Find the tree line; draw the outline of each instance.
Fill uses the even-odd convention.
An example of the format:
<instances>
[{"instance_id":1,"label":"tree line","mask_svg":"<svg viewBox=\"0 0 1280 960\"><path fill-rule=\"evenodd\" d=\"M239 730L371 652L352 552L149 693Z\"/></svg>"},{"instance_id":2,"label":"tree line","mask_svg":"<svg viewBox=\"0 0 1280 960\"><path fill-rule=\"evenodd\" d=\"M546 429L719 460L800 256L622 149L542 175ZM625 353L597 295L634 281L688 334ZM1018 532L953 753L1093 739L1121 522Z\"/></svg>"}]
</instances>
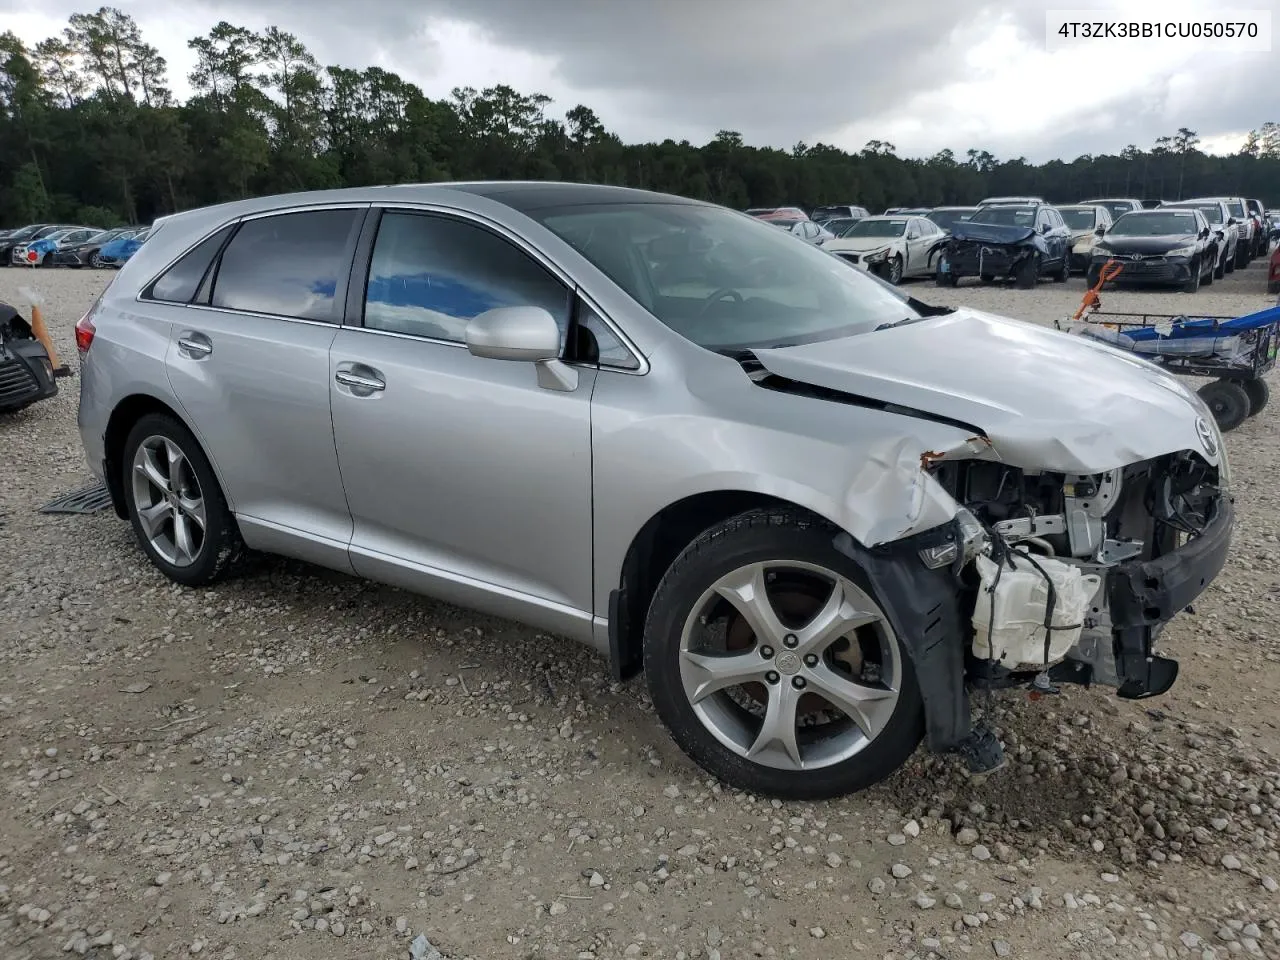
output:
<instances>
[{"instance_id":1,"label":"tree line","mask_svg":"<svg viewBox=\"0 0 1280 960\"><path fill-rule=\"evenodd\" d=\"M454 89L448 99L433 100L404 78L380 68L323 67L295 36L274 26L258 33L223 21L188 43L198 60L188 79L194 94L181 103L171 93L166 62L127 13L103 6L95 12L73 14L62 33L29 47L11 32L0 33L0 224L10 226L46 219L100 224L143 223L169 212L256 195L367 184L465 179L563 179L638 186L743 207L785 204L859 203L875 211L890 205L968 204L986 195L1034 194L1065 203L1091 196L1179 197L1226 193L1254 197L1280 207L1280 122L1263 122L1234 156L1212 156L1200 151L1197 132L1183 128L1147 147L1036 164L1022 158L998 159L986 150L942 151L929 158L900 157L893 144L874 139L856 154L820 143L785 150L749 146L736 131L722 130L706 145L672 141L625 145L587 105L576 105L557 118L550 97L505 86Z\"/></svg>"}]
</instances>

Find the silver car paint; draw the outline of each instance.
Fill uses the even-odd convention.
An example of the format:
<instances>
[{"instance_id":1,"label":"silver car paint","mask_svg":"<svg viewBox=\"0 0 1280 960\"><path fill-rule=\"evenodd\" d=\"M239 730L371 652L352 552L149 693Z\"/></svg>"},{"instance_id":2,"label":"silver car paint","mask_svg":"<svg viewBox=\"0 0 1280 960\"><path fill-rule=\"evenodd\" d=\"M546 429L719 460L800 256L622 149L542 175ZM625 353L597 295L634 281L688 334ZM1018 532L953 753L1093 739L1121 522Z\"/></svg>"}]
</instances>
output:
<instances>
[{"instance_id":1,"label":"silver car paint","mask_svg":"<svg viewBox=\"0 0 1280 960\"><path fill-rule=\"evenodd\" d=\"M778 373L969 422L991 436L990 448L965 427L857 405L818 401L756 387L737 363L688 342L653 317L576 251L545 228L501 203L444 186L399 186L262 198L166 217L106 290L95 317L97 333L81 379L80 427L90 466L99 472L110 411L132 394L153 397L182 412L208 453L249 545L357 572L558 631L607 651L606 611L627 551L646 522L672 504L703 493L742 491L782 498L823 515L869 546L950 520L959 507L919 467L925 453L1003 458L1023 466L1108 468L1159 453L1201 448L1193 425L1202 408L1171 378L1100 344L970 312L829 343L761 352L762 362ZM479 221L512 238L569 284L618 330L641 364L637 371L582 368L576 390L540 388L532 363L482 359L455 344L310 322L144 302L138 292L188 248L227 223L254 213L359 202L442 211ZM359 397L333 379L342 363L365 363L385 379L386 390ZM208 363L182 357L175 342L193 332L210 338L213 358L232 357L215 392ZM291 344L255 361L247 345L264 339ZM290 500L283 488L301 482L304 492ZM1010 363L993 370L1001 351L1012 351Z\"/></svg>"}]
</instances>

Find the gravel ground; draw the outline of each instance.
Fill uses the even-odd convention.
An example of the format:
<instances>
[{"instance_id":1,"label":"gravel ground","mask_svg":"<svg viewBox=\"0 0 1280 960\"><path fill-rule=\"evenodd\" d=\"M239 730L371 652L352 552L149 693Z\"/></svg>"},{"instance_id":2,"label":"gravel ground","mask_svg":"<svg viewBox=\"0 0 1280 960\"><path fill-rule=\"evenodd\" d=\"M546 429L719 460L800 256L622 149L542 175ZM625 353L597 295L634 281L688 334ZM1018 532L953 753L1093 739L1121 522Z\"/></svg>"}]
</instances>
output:
<instances>
[{"instance_id":1,"label":"gravel ground","mask_svg":"<svg viewBox=\"0 0 1280 960\"><path fill-rule=\"evenodd\" d=\"M76 429L77 380L53 400L0 420L0 956L8 960L51 957L404 958L420 934L446 958L652 958L1175 957L1280 956L1279 634L1274 626L1280 597L1280 501L1273 485L1280 438L1271 410L1228 436L1241 510L1231 565L1198 604L1168 631L1166 648L1182 660L1182 677L1169 696L1136 704L1075 687L1037 702L1011 691L992 704L1012 762L985 782L966 781L952 761L920 753L887 784L840 802L789 805L721 789L682 756L659 725L640 684L613 686L603 663L576 646L531 630L286 560L264 558L233 583L197 593L169 585L146 561L114 515L44 516L35 507L88 481ZM74 362L72 327L108 274L0 270L0 299L17 301L23 284L41 290L59 349ZM914 284L914 292L1047 323L1073 312L1085 287L1079 279L1026 291ZM1243 314L1267 304L1261 263L1196 294L1108 294L1108 308Z\"/></svg>"}]
</instances>

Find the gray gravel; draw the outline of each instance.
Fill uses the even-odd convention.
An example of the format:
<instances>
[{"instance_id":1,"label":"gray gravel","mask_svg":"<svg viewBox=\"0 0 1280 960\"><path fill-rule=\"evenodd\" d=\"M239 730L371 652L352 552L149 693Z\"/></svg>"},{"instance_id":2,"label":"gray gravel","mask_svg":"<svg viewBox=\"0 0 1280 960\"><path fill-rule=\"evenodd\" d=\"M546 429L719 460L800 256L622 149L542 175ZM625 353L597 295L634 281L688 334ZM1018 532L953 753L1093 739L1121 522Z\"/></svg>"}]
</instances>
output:
<instances>
[{"instance_id":1,"label":"gray gravel","mask_svg":"<svg viewBox=\"0 0 1280 960\"><path fill-rule=\"evenodd\" d=\"M76 380L55 399L0 422L0 876L0 957L432 958L651 958L1172 957L1280 956L1280 809L1278 508L1274 478L1280 438L1271 410L1228 436L1241 511L1230 568L1166 637L1183 673L1171 695L1135 704L1077 688L1035 703L1014 692L995 697L995 717L1012 763L982 783L965 780L951 761L919 753L893 780L865 794L826 804L783 804L723 789L689 764L662 732L640 684L616 687L594 656L552 636L292 562L265 558L233 583L197 593L171 586L148 565L116 518L38 515L36 506L88 481L75 428ZM60 349L73 361L72 325L110 276L93 272L0 270L0 299L16 300L22 284L41 289ZM1108 294L1108 308L1240 314L1267 304L1259 264L1196 294ZM1048 323L1075 310L1083 282L1028 291L914 286L913 291Z\"/></svg>"}]
</instances>

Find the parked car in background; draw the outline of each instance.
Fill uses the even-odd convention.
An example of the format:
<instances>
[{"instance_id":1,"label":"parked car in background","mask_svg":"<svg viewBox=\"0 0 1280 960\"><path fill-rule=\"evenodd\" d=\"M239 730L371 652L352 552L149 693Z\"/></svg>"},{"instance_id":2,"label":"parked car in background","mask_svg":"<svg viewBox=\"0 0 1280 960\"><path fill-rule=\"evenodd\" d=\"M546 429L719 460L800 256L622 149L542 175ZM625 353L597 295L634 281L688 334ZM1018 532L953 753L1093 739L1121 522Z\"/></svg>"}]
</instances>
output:
<instances>
[{"instance_id":1,"label":"parked car in background","mask_svg":"<svg viewBox=\"0 0 1280 960\"><path fill-rule=\"evenodd\" d=\"M568 636L605 655L616 682L644 674L657 715L691 759L735 789L806 800L868 787L900 768L925 736L932 751L954 751L979 773L1001 765L997 736L969 711L971 680L1018 689L1058 662L1055 680L1104 685L1135 701L1168 692L1179 670L1155 645L1164 627L1214 580L1228 558L1234 515L1225 445L1203 402L1171 375L1079 337L978 311L926 305L736 212L677 197L593 184L501 182L360 188L235 202L167 217L77 325L80 436L87 461L134 532L141 555L174 584L192 588L226 580L247 548L292 556ZM985 591L1000 644L985 644L972 614ZM1034 604L1038 570L1052 578L1058 600Z\"/></svg>"},{"instance_id":2,"label":"parked car in background","mask_svg":"<svg viewBox=\"0 0 1280 960\"><path fill-rule=\"evenodd\" d=\"M1269 248L1271 225L1261 201L1245 198L1247 212L1254 222L1254 258L1265 256Z\"/></svg>"},{"instance_id":3,"label":"parked car in background","mask_svg":"<svg viewBox=\"0 0 1280 960\"><path fill-rule=\"evenodd\" d=\"M1269 294L1280 294L1280 246L1277 246L1275 250L1271 253L1268 262L1268 284L1267 289Z\"/></svg>"},{"instance_id":4,"label":"parked car in background","mask_svg":"<svg viewBox=\"0 0 1280 960\"><path fill-rule=\"evenodd\" d=\"M119 268L128 260L147 239L151 228L145 228L130 234L122 235L102 245L98 252L99 265Z\"/></svg>"},{"instance_id":5,"label":"parked car in background","mask_svg":"<svg viewBox=\"0 0 1280 960\"><path fill-rule=\"evenodd\" d=\"M1077 272L1087 272L1091 263L1094 244L1113 222L1111 215L1105 207L1098 205L1080 204L1057 207L1070 232L1070 244L1071 270Z\"/></svg>"},{"instance_id":6,"label":"parked car in background","mask_svg":"<svg viewBox=\"0 0 1280 960\"><path fill-rule=\"evenodd\" d=\"M58 224L42 224L29 225L13 230L7 237L0 241L0 266L7 267L11 265L13 249L16 245L41 238L61 229L65 229L72 225Z\"/></svg>"},{"instance_id":7,"label":"parked car in background","mask_svg":"<svg viewBox=\"0 0 1280 960\"><path fill-rule=\"evenodd\" d=\"M78 243L61 246L54 254L53 261L56 265L77 268L87 266L98 268L105 266L99 256L99 251L102 246L113 240L129 236L139 232L139 228L122 227L99 232Z\"/></svg>"},{"instance_id":8,"label":"parked car in background","mask_svg":"<svg viewBox=\"0 0 1280 960\"><path fill-rule=\"evenodd\" d=\"M1004 197L989 197L984 199L979 202L979 206L984 206L994 204L1009 205L1007 204L1028 205L1043 205L1048 202L1042 197L1024 196L1006 196Z\"/></svg>"},{"instance_id":9,"label":"parked car in background","mask_svg":"<svg viewBox=\"0 0 1280 960\"><path fill-rule=\"evenodd\" d=\"M855 205L822 205L814 208L810 214L810 218L821 223L838 218L856 220L865 218L870 215L868 210L864 207Z\"/></svg>"},{"instance_id":10,"label":"parked car in background","mask_svg":"<svg viewBox=\"0 0 1280 960\"><path fill-rule=\"evenodd\" d=\"M930 210L925 216L932 221L944 232L949 232L955 223L969 219L978 207L951 206L949 207L937 207Z\"/></svg>"},{"instance_id":11,"label":"parked car in background","mask_svg":"<svg viewBox=\"0 0 1280 960\"><path fill-rule=\"evenodd\" d=\"M793 206L749 208L745 212L760 219L770 220L775 219L804 220L809 218L807 213L801 208Z\"/></svg>"},{"instance_id":12,"label":"parked car in background","mask_svg":"<svg viewBox=\"0 0 1280 960\"><path fill-rule=\"evenodd\" d=\"M1185 292L1195 293L1203 283L1213 283L1219 241L1202 213L1196 208L1183 209L1168 207L1126 213L1117 220L1095 246L1089 272L1089 286L1095 285L1102 267L1109 259L1122 263L1122 269L1113 283L1181 285Z\"/></svg>"},{"instance_id":13,"label":"parked car in background","mask_svg":"<svg viewBox=\"0 0 1280 960\"><path fill-rule=\"evenodd\" d=\"M1031 203L994 203L981 206L969 219L955 224L944 252L937 259L936 283L940 286L954 286L964 277L977 276L984 284L1011 278L1019 288L1032 289L1041 277L1049 276L1056 282L1066 282L1070 275L1070 232L1058 211L1047 204Z\"/></svg>"},{"instance_id":14,"label":"parked car in background","mask_svg":"<svg viewBox=\"0 0 1280 960\"><path fill-rule=\"evenodd\" d=\"M1156 209L1166 204L1168 201L1158 198L1145 198L1141 200L1142 209Z\"/></svg>"},{"instance_id":15,"label":"parked car in background","mask_svg":"<svg viewBox=\"0 0 1280 960\"><path fill-rule=\"evenodd\" d=\"M1224 196L1213 198L1224 202L1230 215L1228 224L1234 223L1238 239L1235 262L1237 268L1247 267L1254 257L1255 229L1253 220L1248 216L1245 198Z\"/></svg>"},{"instance_id":16,"label":"parked car in background","mask_svg":"<svg viewBox=\"0 0 1280 960\"><path fill-rule=\"evenodd\" d=\"M928 213L931 208L917 207L892 207L885 210L884 216L922 216Z\"/></svg>"},{"instance_id":17,"label":"parked car in background","mask_svg":"<svg viewBox=\"0 0 1280 960\"><path fill-rule=\"evenodd\" d=\"M1100 206L1107 210L1113 222L1125 213L1144 209L1144 201L1130 198L1096 198L1094 199L1086 199L1079 202L1078 206Z\"/></svg>"},{"instance_id":18,"label":"parked car in background","mask_svg":"<svg viewBox=\"0 0 1280 960\"><path fill-rule=\"evenodd\" d=\"M11 262L15 265L23 265L33 267L54 266L54 253L63 245L81 242L89 237L101 232L101 228L80 226L55 231L40 238L20 243L14 246L11 253Z\"/></svg>"},{"instance_id":19,"label":"parked car in background","mask_svg":"<svg viewBox=\"0 0 1280 960\"><path fill-rule=\"evenodd\" d=\"M850 229L863 218L845 218L841 217L822 221L822 226L830 231L837 239Z\"/></svg>"},{"instance_id":20,"label":"parked car in background","mask_svg":"<svg viewBox=\"0 0 1280 960\"><path fill-rule=\"evenodd\" d=\"M840 237L827 243L825 248L851 264L880 276L895 286L907 277L932 275L935 263L933 251L946 236L936 224L926 218L917 216L873 216L861 220Z\"/></svg>"},{"instance_id":21,"label":"parked car in background","mask_svg":"<svg viewBox=\"0 0 1280 960\"><path fill-rule=\"evenodd\" d=\"M809 219L797 220L791 220L779 218L769 218L764 221L784 229L793 235L811 244L820 245L834 239L835 235L823 225Z\"/></svg>"},{"instance_id":22,"label":"parked car in background","mask_svg":"<svg viewBox=\"0 0 1280 960\"><path fill-rule=\"evenodd\" d=\"M1157 209L1191 209L1198 210L1206 220L1218 242L1217 249L1217 263L1214 273L1215 279L1220 279L1236 270L1239 235L1226 203L1218 198L1169 202Z\"/></svg>"},{"instance_id":23,"label":"parked car in background","mask_svg":"<svg viewBox=\"0 0 1280 960\"><path fill-rule=\"evenodd\" d=\"M1272 211L1268 213L1269 231L1271 242L1280 241L1280 211Z\"/></svg>"}]
</instances>

